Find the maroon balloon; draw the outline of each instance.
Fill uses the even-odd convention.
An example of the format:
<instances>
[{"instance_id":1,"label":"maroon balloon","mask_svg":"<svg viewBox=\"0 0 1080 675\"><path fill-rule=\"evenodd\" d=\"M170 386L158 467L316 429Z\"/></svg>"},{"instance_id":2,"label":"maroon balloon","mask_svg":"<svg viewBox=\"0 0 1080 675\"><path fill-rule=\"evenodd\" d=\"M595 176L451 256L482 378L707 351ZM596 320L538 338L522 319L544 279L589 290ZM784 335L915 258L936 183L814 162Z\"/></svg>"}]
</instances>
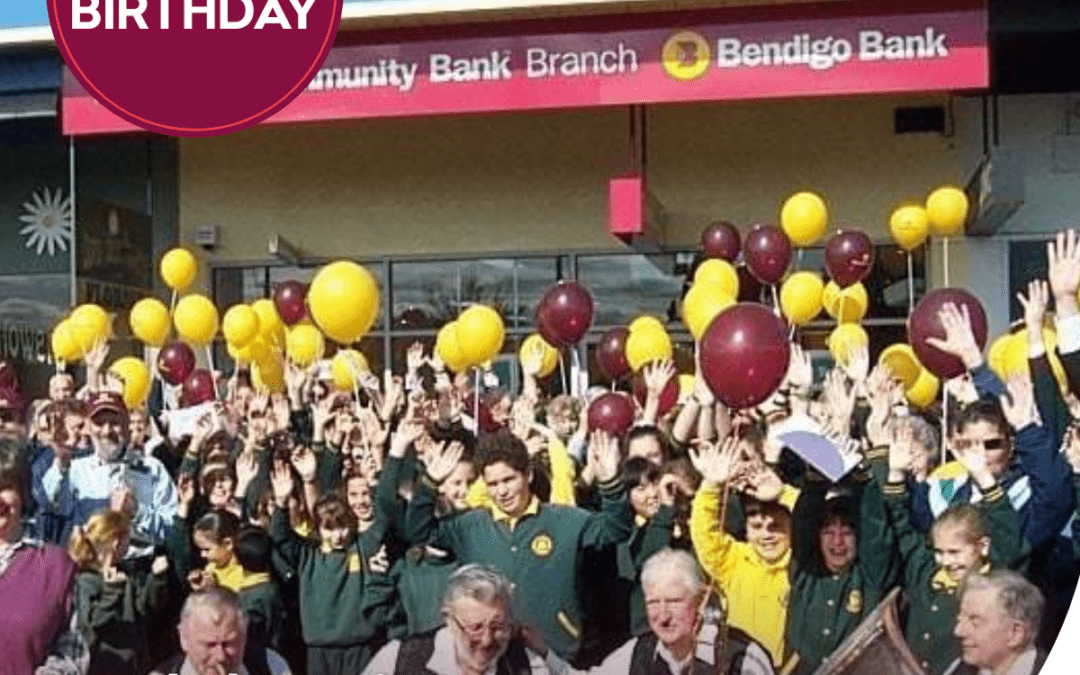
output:
<instances>
[{"instance_id":1,"label":"maroon balloon","mask_svg":"<svg viewBox=\"0 0 1080 675\"><path fill-rule=\"evenodd\" d=\"M158 371L166 382L173 385L179 385L183 383L195 368L195 357L193 352L187 344L179 341L172 341L164 346L158 354Z\"/></svg>"},{"instance_id":2,"label":"maroon balloon","mask_svg":"<svg viewBox=\"0 0 1080 675\"><path fill-rule=\"evenodd\" d=\"M13 364L7 360L0 360L0 389L18 389L18 380L17 373Z\"/></svg>"},{"instance_id":3,"label":"maroon balloon","mask_svg":"<svg viewBox=\"0 0 1080 675\"><path fill-rule=\"evenodd\" d=\"M873 266L875 255L874 244L864 232L857 230L841 230L831 237L825 245L825 264L828 274L841 288L849 286L863 280L870 272Z\"/></svg>"},{"instance_id":4,"label":"maroon balloon","mask_svg":"<svg viewBox=\"0 0 1080 675\"><path fill-rule=\"evenodd\" d=\"M590 405L587 412L587 422L590 430L601 429L620 439L629 430L634 420L634 407L629 397L624 394L613 392L608 392L595 399Z\"/></svg>"},{"instance_id":5,"label":"maroon balloon","mask_svg":"<svg viewBox=\"0 0 1080 675\"><path fill-rule=\"evenodd\" d=\"M662 416L666 414L675 407L678 401L680 390L679 392L678 376L672 376L665 385L661 392L658 410L658 415ZM633 384L633 390L634 396L641 407L645 406L647 395L647 387L642 374L638 374L634 379Z\"/></svg>"},{"instance_id":6,"label":"maroon balloon","mask_svg":"<svg viewBox=\"0 0 1080 675\"><path fill-rule=\"evenodd\" d=\"M739 281L739 291L737 299L740 302L762 302L762 294L765 287L744 265L739 265L736 270Z\"/></svg>"},{"instance_id":7,"label":"maroon balloon","mask_svg":"<svg viewBox=\"0 0 1080 675\"><path fill-rule=\"evenodd\" d=\"M791 242L783 231L775 225L755 225L747 235L743 249L743 256L749 271L762 283L770 285L778 283L783 277L789 266L792 255Z\"/></svg>"},{"instance_id":8,"label":"maroon balloon","mask_svg":"<svg viewBox=\"0 0 1080 675\"><path fill-rule=\"evenodd\" d=\"M576 282L560 281L547 290L537 306L536 319L538 330L543 338L554 346L570 346L577 343L586 333L591 325L593 317L593 300L588 290Z\"/></svg>"},{"instance_id":9,"label":"maroon balloon","mask_svg":"<svg viewBox=\"0 0 1080 675\"><path fill-rule=\"evenodd\" d=\"M214 400L215 393L212 375L205 369L194 369L183 382L181 394L181 400L184 406L188 407L197 405L201 403Z\"/></svg>"},{"instance_id":10,"label":"maroon balloon","mask_svg":"<svg viewBox=\"0 0 1080 675\"><path fill-rule=\"evenodd\" d=\"M597 345L595 353L598 366L602 374L610 380L615 380L631 372L631 368L625 356L625 347L629 332L626 327L612 328L604 334Z\"/></svg>"},{"instance_id":11,"label":"maroon balloon","mask_svg":"<svg viewBox=\"0 0 1080 675\"><path fill-rule=\"evenodd\" d=\"M723 221L719 221L708 226L702 233L700 246L704 259L712 259L717 258L732 262L736 261L741 249L741 236L733 224Z\"/></svg>"},{"instance_id":12,"label":"maroon balloon","mask_svg":"<svg viewBox=\"0 0 1080 675\"><path fill-rule=\"evenodd\" d=\"M302 320L307 315L306 304L306 295L307 289L305 285L298 281L288 280L277 285L273 297L278 313L285 324L291 326Z\"/></svg>"},{"instance_id":13,"label":"maroon balloon","mask_svg":"<svg viewBox=\"0 0 1080 675\"><path fill-rule=\"evenodd\" d=\"M740 303L722 312L712 321L702 338L700 346L700 365L704 378L714 395L729 408L744 409L758 405L774 393L781 383L789 366L790 350L785 323L769 308L757 303Z\"/></svg>"},{"instance_id":14,"label":"maroon balloon","mask_svg":"<svg viewBox=\"0 0 1080 675\"><path fill-rule=\"evenodd\" d=\"M939 313L945 304L953 303L962 314L964 305L968 308L973 335L980 350L986 346L988 330L986 314L978 298L965 290L957 288L942 288L930 292L916 305L908 320L908 332L909 342L921 364L934 374L943 379L955 378L967 370L959 358L931 346L927 341L930 338L944 339L947 335L940 320Z\"/></svg>"}]
</instances>

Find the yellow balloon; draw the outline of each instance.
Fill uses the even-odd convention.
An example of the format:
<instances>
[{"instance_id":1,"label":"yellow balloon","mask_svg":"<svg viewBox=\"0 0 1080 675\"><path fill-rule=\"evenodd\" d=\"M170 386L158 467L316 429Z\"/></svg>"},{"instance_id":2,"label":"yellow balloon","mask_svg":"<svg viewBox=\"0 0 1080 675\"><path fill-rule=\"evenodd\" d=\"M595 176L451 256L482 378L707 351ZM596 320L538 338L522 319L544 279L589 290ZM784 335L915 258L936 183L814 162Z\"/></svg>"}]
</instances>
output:
<instances>
[{"instance_id":1,"label":"yellow balloon","mask_svg":"<svg viewBox=\"0 0 1080 675\"><path fill-rule=\"evenodd\" d=\"M483 305L473 305L465 310L456 321L457 340L461 353L470 364L478 365L491 359L501 351L505 337L505 329L502 319L493 308Z\"/></svg>"},{"instance_id":2,"label":"yellow balloon","mask_svg":"<svg viewBox=\"0 0 1080 675\"><path fill-rule=\"evenodd\" d=\"M862 326L852 323L846 323L838 326L830 333L827 343L830 353L837 362L842 365L847 365L853 350L859 347L867 347L869 342L868 334Z\"/></svg>"},{"instance_id":3,"label":"yellow balloon","mask_svg":"<svg viewBox=\"0 0 1080 675\"><path fill-rule=\"evenodd\" d=\"M272 353L270 348L263 336L259 336L250 341L247 345L239 348L227 342L227 350L230 356L238 363L257 363L267 359Z\"/></svg>"},{"instance_id":4,"label":"yellow balloon","mask_svg":"<svg viewBox=\"0 0 1080 675\"><path fill-rule=\"evenodd\" d=\"M519 360L524 361L531 357L532 353L539 348L542 352L542 358L540 370L536 377L542 378L546 377L554 372L558 365L558 361L559 353L557 349L548 343L538 334L535 333L530 335L523 341L519 350Z\"/></svg>"},{"instance_id":5,"label":"yellow balloon","mask_svg":"<svg viewBox=\"0 0 1080 675\"><path fill-rule=\"evenodd\" d=\"M648 328L667 332L664 324L659 320L652 316L647 315L643 315L634 319L628 326L628 331L631 333L635 332L639 330Z\"/></svg>"},{"instance_id":6,"label":"yellow balloon","mask_svg":"<svg viewBox=\"0 0 1080 675\"><path fill-rule=\"evenodd\" d=\"M889 226L891 234L899 246L906 251L912 251L925 241L929 233L930 222L927 212L923 207L915 205L908 205L896 209L890 218Z\"/></svg>"},{"instance_id":7,"label":"yellow balloon","mask_svg":"<svg viewBox=\"0 0 1080 675\"><path fill-rule=\"evenodd\" d=\"M229 308L225 313L222 320L222 332L227 342L237 347L243 347L260 334L260 322L258 314L250 307L244 304L238 304Z\"/></svg>"},{"instance_id":8,"label":"yellow balloon","mask_svg":"<svg viewBox=\"0 0 1080 675\"><path fill-rule=\"evenodd\" d=\"M60 322L54 328L51 337L51 347L54 358L58 361L69 363L76 362L82 357L83 353L80 349L75 337L75 334L66 318Z\"/></svg>"},{"instance_id":9,"label":"yellow balloon","mask_svg":"<svg viewBox=\"0 0 1080 675\"><path fill-rule=\"evenodd\" d=\"M133 334L148 346L160 347L165 343L170 331L170 318L168 308L159 300L155 298L144 298L135 303L129 314L129 323Z\"/></svg>"},{"instance_id":10,"label":"yellow balloon","mask_svg":"<svg viewBox=\"0 0 1080 675\"><path fill-rule=\"evenodd\" d=\"M823 291L823 305L829 316L843 323L858 323L866 314L868 310L869 300L865 286L860 282L847 287L841 290L834 281L829 281Z\"/></svg>"},{"instance_id":11,"label":"yellow balloon","mask_svg":"<svg viewBox=\"0 0 1080 675\"><path fill-rule=\"evenodd\" d=\"M299 367L306 368L323 357L325 342L322 334L315 326L304 324L298 324L289 330L286 340L286 352L290 360Z\"/></svg>"},{"instance_id":12,"label":"yellow balloon","mask_svg":"<svg viewBox=\"0 0 1080 675\"><path fill-rule=\"evenodd\" d=\"M728 294L728 288L719 283L706 280L697 280L682 300L682 317L695 341L700 340L709 325L715 317L725 309L735 303L734 297Z\"/></svg>"},{"instance_id":13,"label":"yellow balloon","mask_svg":"<svg viewBox=\"0 0 1080 675\"><path fill-rule=\"evenodd\" d=\"M463 355L459 346L456 321L446 324L438 331L436 339L435 352L450 371L457 373L465 369L470 365L467 358Z\"/></svg>"},{"instance_id":14,"label":"yellow balloon","mask_svg":"<svg viewBox=\"0 0 1080 675\"><path fill-rule=\"evenodd\" d=\"M253 363L251 367L251 378L253 387L259 392L280 393L285 392L285 386L283 369L279 360L271 355L263 360Z\"/></svg>"},{"instance_id":15,"label":"yellow balloon","mask_svg":"<svg viewBox=\"0 0 1080 675\"><path fill-rule=\"evenodd\" d=\"M926 206L930 227L934 234L940 236L953 236L962 232L967 219L969 208L969 201L965 192L955 186L944 186L933 191L927 199Z\"/></svg>"},{"instance_id":16,"label":"yellow balloon","mask_svg":"<svg viewBox=\"0 0 1080 675\"><path fill-rule=\"evenodd\" d=\"M1021 374L1026 375L1029 371L1027 356L1027 348L1026 331L1018 333L1006 333L992 341L987 351L987 362L992 371L1003 380L1007 380L1014 375Z\"/></svg>"},{"instance_id":17,"label":"yellow balloon","mask_svg":"<svg viewBox=\"0 0 1080 675\"><path fill-rule=\"evenodd\" d=\"M922 369L914 384L906 389L905 394L908 401L913 405L920 408L925 408L931 405L936 399L940 386L940 380L928 370Z\"/></svg>"},{"instance_id":18,"label":"yellow balloon","mask_svg":"<svg viewBox=\"0 0 1080 675\"><path fill-rule=\"evenodd\" d=\"M324 266L316 275L308 289L307 300L311 316L326 336L342 344L350 344L360 339L374 323L379 307L379 290L374 278L364 267L350 261L337 261Z\"/></svg>"},{"instance_id":19,"label":"yellow balloon","mask_svg":"<svg viewBox=\"0 0 1080 675\"><path fill-rule=\"evenodd\" d=\"M360 352L350 349L338 351L330 362L330 373L333 384L339 389L352 392L358 384L360 375L370 370L365 357Z\"/></svg>"},{"instance_id":20,"label":"yellow balloon","mask_svg":"<svg viewBox=\"0 0 1080 675\"><path fill-rule=\"evenodd\" d=\"M194 345L205 346L211 342L218 329L218 312L212 301L204 296L197 294L190 294L182 298L176 305L173 319L177 333L181 338Z\"/></svg>"},{"instance_id":21,"label":"yellow balloon","mask_svg":"<svg viewBox=\"0 0 1080 675\"><path fill-rule=\"evenodd\" d=\"M111 322L107 313L100 306L92 304L83 304L74 309L68 319L68 324L73 333L78 349L84 354L90 351L99 344L109 339L111 332Z\"/></svg>"},{"instance_id":22,"label":"yellow balloon","mask_svg":"<svg viewBox=\"0 0 1080 675\"><path fill-rule=\"evenodd\" d=\"M801 271L793 274L782 284L780 295L780 303L782 311L791 323L795 325L804 325L819 315L822 309L824 282L818 274L807 271Z\"/></svg>"},{"instance_id":23,"label":"yellow balloon","mask_svg":"<svg viewBox=\"0 0 1080 675\"><path fill-rule=\"evenodd\" d=\"M729 262L718 259L709 259L699 265L694 276L694 284L701 282L713 282L723 289L723 294L734 300L739 294L739 280L736 270Z\"/></svg>"},{"instance_id":24,"label":"yellow balloon","mask_svg":"<svg viewBox=\"0 0 1080 675\"><path fill-rule=\"evenodd\" d=\"M272 300L263 298L251 303L251 308L257 316L259 321L259 333L269 345L280 349L285 346L285 337L286 328Z\"/></svg>"},{"instance_id":25,"label":"yellow balloon","mask_svg":"<svg viewBox=\"0 0 1080 675\"><path fill-rule=\"evenodd\" d=\"M669 334L664 330L646 326L630 332L626 341L626 354L627 360L632 370L636 372L649 363L671 359L673 354L673 347Z\"/></svg>"},{"instance_id":26,"label":"yellow balloon","mask_svg":"<svg viewBox=\"0 0 1080 675\"><path fill-rule=\"evenodd\" d=\"M828 222L828 214L826 206L822 198L816 194L809 192L801 192L793 195L786 200L781 209L780 218L782 228L794 245L802 247L813 245L825 232Z\"/></svg>"},{"instance_id":27,"label":"yellow balloon","mask_svg":"<svg viewBox=\"0 0 1080 675\"><path fill-rule=\"evenodd\" d=\"M890 370L894 378L900 381L905 390L912 387L916 382L923 368L910 345L905 343L897 343L886 348L879 357L878 363Z\"/></svg>"},{"instance_id":28,"label":"yellow balloon","mask_svg":"<svg viewBox=\"0 0 1080 675\"><path fill-rule=\"evenodd\" d=\"M197 275L197 264L194 255L188 250L181 248L174 248L166 253L160 262L160 271L163 280L168 287L177 292L181 292L191 285Z\"/></svg>"},{"instance_id":29,"label":"yellow balloon","mask_svg":"<svg viewBox=\"0 0 1080 675\"><path fill-rule=\"evenodd\" d=\"M677 375L679 390L679 401L683 402L688 399L693 393L695 382L695 376L686 373Z\"/></svg>"},{"instance_id":30,"label":"yellow balloon","mask_svg":"<svg viewBox=\"0 0 1080 675\"><path fill-rule=\"evenodd\" d=\"M109 372L116 376L123 385L122 396L125 404L129 410L141 408L145 401L150 389L150 380L148 368L142 359L129 356L117 360L109 368Z\"/></svg>"}]
</instances>

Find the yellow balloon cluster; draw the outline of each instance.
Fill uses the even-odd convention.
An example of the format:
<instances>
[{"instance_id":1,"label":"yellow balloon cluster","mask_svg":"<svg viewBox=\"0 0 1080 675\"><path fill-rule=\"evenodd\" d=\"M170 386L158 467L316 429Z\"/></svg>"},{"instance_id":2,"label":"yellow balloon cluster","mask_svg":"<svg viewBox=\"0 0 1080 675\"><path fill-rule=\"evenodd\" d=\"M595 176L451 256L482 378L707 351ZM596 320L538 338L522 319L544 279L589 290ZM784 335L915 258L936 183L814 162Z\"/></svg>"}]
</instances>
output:
<instances>
[{"instance_id":1,"label":"yellow balloon cluster","mask_svg":"<svg viewBox=\"0 0 1080 675\"><path fill-rule=\"evenodd\" d=\"M212 341L217 331L219 319L217 309L213 302L203 295L195 294L185 295L177 304L172 318L178 335L184 340L196 346L206 346Z\"/></svg>"},{"instance_id":2,"label":"yellow balloon cluster","mask_svg":"<svg viewBox=\"0 0 1080 675\"><path fill-rule=\"evenodd\" d=\"M864 285L860 281L841 290L833 280L824 286L822 294L822 303L828 315L842 323L858 323L867 314L869 303L869 297Z\"/></svg>"},{"instance_id":3,"label":"yellow balloon cluster","mask_svg":"<svg viewBox=\"0 0 1080 675\"><path fill-rule=\"evenodd\" d=\"M852 323L842 323L831 332L827 340L828 349L836 362L845 366L849 363L853 351L860 347L867 347L869 343L869 336L862 326Z\"/></svg>"},{"instance_id":4,"label":"yellow balloon cluster","mask_svg":"<svg viewBox=\"0 0 1080 675\"><path fill-rule=\"evenodd\" d=\"M165 284L175 292L182 292L192 284L197 274L197 264L194 255L188 250L181 248L174 248L166 253L163 257L160 264L160 273Z\"/></svg>"},{"instance_id":5,"label":"yellow balloon cluster","mask_svg":"<svg viewBox=\"0 0 1080 675\"><path fill-rule=\"evenodd\" d=\"M237 304L227 310L222 320L222 332L226 342L238 348L242 348L248 344L260 334L260 318L252 308L244 304Z\"/></svg>"},{"instance_id":6,"label":"yellow balloon cluster","mask_svg":"<svg viewBox=\"0 0 1080 675\"><path fill-rule=\"evenodd\" d=\"M369 370L369 366L365 357L360 352L350 349L338 351L330 362L330 373L333 384L339 389L352 392L358 385L360 376Z\"/></svg>"},{"instance_id":7,"label":"yellow balloon cluster","mask_svg":"<svg viewBox=\"0 0 1080 675\"><path fill-rule=\"evenodd\" d=\"M997 338L990 344L987 354L987 361L992 371L1005 381L1015 376L1029 376L1030 370L1028 355L1028 347L1027 330L1014 333L1007 333ZM1063 390L1067 387L1064 369L1056 352L1057 338L1056 331L1049 328L1043 328L1043 342L1051 365L1051 369Z\"/></svg>"},{"instance_id":8,"label":"yellow balloon cluster","mask_svg":"<svg viewBox=\"0 0 1080 675\"><path fill-rule=\"evenodd\" d=\"M53 357L60 362L70 363L78 361L97 346L111 337L111 319L104 309L94 304L85 304L77 307L64 319L55 326L50 337L50 344Z\"/></svg>"},{"instance_id":9,"label":"yellow balloon cluster","mask_svg":"<svg viewBox=\"0 0 1080 675\"><path fill-rule=\"evenodd\" d=\"M804 247L812 245L824 235L828 224L828 213L824 200L819 196L811 192L801 192L793 195L786 200L781 208L780 217L781 227L795 246Z\"/></svg>"},{"instance_id":10,"label":"yellow balloon cluster","mask_svg":"<svg viewBox=\"0 0 1080 675\"><path fill-rule=\"evenodd\" d=\"M501 351L505 337L504 325L501 317L493 308L483 305L473 305L465 310L454 323L457 336L457 344L462 356L469 365L480 365L492 359Z\"/></svg>"},{"instance_id":11,"label":"yellow balloon cluster","mask_svg":"<svg viewBox=\"0 0 1080 675\"><path fill-rule=\"evenodd\" d=\"M78 361L83 355L76 340L75 335L67 319L63 319L55 326L51 335L50 345L54 359L59 362L70 363Z\"/></svg>"},{"instance_id":12,"label":"yellow balloon cluster","mask_svg":"<svg viewBox=\"0 0 1080 675\"><path fill-rule=\"evenodd\" d=\"M129 314L129 323L133 334L148 346L155 347L161 347L168 337L170 329L170 317L168 308L161 301L154 298L144 298L135 303Z\"/></svg>"},{"instance_id":13,"label":"yellow balloon cluster","mask_svg":"<svg viewBox=\"0 0 1080 675\"><path fill-rule=\"evenodd\" d=\"M823 307L824 282L818 274L807 271L801 271L793 274L786 279L781 287L780 298L780 304L783 314L793 325L800 326L809 322L819 315Z\"/></svg>"},{"instance_id":14,"label":"yellow balloon cluster","mask_svg":"<svg viewBox=\"0 0 1080 675\"><path fill-rule=\"evenodd\" d=\"M531 358L538 349L541 354L541 365L536 377L543 378L552 374L558 366L559 351L548 343L538 334L534 333L528 336L522 343L519 349L519 359L523 362Z\"/></svg>"},{"instance_id":15,"label":"yellow balloon cluster","mask_svg":"<svg viewBox=\"0 0 1080 675\"><path fill-rule=\"evenodd\" d=\"M682 300L682 318L695 340L700 340L708 326L719 313L736 302L739 290L739 279L734 267L729 262L718 259L710 259L701 263L695 272L693 284ZM635 326L648 325L667 334L662 324L651 317L640 317L631 324L630 332L635 333ZM652 319L653 323L647 322L640 324L646 319Z\"/></svg>"},{"instance_id":16,"label":"yellow balloon cluster","mask_svg":"<svg viewBox=\"0 0 1080 675\"><path fill-rule=\"evenodd\" d=\"M377 317L379 305L379 289L373 276L363 267L351 261L343 260L331 263L321 268L312 281L307 294L307 300L311 317L324 334L340 344L347 345L357 341L369 330Z\"/></svg>"},{"instance_id":17,"label":"yellow balloon cluster","mask_svg":"<svg viewBox=\"0 0 1080 675\"><path fill-rule=\"evenodd\" d=\"M879 356L878 363L889 370L894 378L899 382L904 389L907 400L913 405L920 408L926 408L935 401L940 387L940 380L932 373L922 366L910 345L905 343L899 343L888 346Z\"/></svg>"},{"instance_id":18,"label":"yellow balloon cluster","mask_svg":"<svg viewBox=\"0 0 1080 675\"><path fill-rule=\"evenodd\" d=\"M436 338L435 353L450 371L457 373L462 371L469 367L469 362L462 352L458 342L457 325L456 321L445 324L438 332Z\"/></svg>"},{"instance_id":19,"label":"yellow balloon cluster","mask_svg":"<svg viewBox=\"0 0 1080 675\"><path fill-rule=\"evenodd\" d=\"M272 354L253 363L250 370L253 387L259 392L284 393L286 388L284 378L283 366L278 358Z\"/></svg>"},{"instance_id":20,"label":"yellow balloon cluster","mask_svg":"<svg viewBox=\"0 0 1080 675\"><path fill-rule=\"evenodd\" d=\"M922 245L930 234L942 237L951 237L962 233L969 213L969 201L965 192L960 188L953 186L942 186L931 192L923 206L911 204L898 207L890 217L889 224L890 232L899 246L909 252Z\"/></svg>"},{"instance_id":21,"label":"yellow balloon cluster","mask_svg":"<svg viewBox=\"0 0 1080 675\"><path fill-rule=\"evenodd\" d=\"M290 361L301 368L307 368L323 357L325 342L322 333L313 325L301 323L292 327L289 331L286 338L286 353Z\"/></svg>"},{"instance_id":22,"label":"yellow balloon cluster","mask_svg":"<svg viewBox=\"0 0 1080 675\"><path fill-rule=\"evenodd\" d=\"M270 346L280 349L285 345L285 326L279 314L273 301L269 299L263 298L255 301L251 304L251 308L258 317L259 325L259 334Z\"/></svg>"},{"instance_id":23,"label":"yellow balloon cluster","mask_svg":"<svg viewBox=\"0 0 1080 675\"><path fill-rule=\"evenodd\" d=\"M926 209L917 205L906 205L894 210L889 223L890 231L894 239L901 248L909 252L923 244L929 233L929 219Z\"/></svg>"},{"instance_id":24,"label":"yellow balloon cluster","mask_svg":"<svg viewBox=\"0 0 1080 675\"><path fill-rule=\"evenodd\" d=\"M129 356L117 360L109 367L108 372L115 376L120 382L122 386L122 396L125 404L129 410L141 408L145 401L150 389L150 382L149 371L143 360Z\"/></svg>"},{"instance_id":25,"label":"yellow balloon cluster","mask_svg":"<svg viewBox=\"0 0 1080 675\"><path fill-rule=\"evenodd\" d=\"M673 347L671 339L662 323L653 317L644 316L636 319L630 324L625 350L627 360L633 371L637 372L650 363L672 359Z\"/></svg>"}]
</instances>

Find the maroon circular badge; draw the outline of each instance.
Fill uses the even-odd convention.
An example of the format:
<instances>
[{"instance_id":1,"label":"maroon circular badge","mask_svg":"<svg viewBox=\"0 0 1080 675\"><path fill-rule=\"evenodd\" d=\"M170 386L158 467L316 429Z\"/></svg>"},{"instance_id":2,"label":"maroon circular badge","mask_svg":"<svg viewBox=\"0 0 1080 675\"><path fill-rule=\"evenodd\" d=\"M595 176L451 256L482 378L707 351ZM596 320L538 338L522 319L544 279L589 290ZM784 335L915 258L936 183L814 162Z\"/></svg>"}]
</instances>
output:
<instances>
[{"instance_id":1,"label":"maroon circular badge","mask_svg":"<svg viewBox=\"0 0 1080 675\"><path fill-rule=\"evenodd\" d=\"M331 49L340 24L343 0L47 0L51 25L58 48L74 76L98 102L123 119L145 129L169 135L193 137L219 135L250 127L278 112L302 92L312 80Z\"/></svg>"}]
</instances>

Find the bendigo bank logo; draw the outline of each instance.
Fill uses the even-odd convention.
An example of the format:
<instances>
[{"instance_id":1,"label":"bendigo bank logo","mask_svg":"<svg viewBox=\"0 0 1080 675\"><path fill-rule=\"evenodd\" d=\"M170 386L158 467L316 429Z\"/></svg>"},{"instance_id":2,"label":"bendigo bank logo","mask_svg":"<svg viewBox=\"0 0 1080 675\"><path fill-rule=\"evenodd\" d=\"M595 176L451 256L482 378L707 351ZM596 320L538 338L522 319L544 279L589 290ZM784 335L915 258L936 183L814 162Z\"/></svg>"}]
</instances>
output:
<instances>
[{"instance_id":1,"label":"bendigo bank logo","mask_svg":"<svg viewBox=\"0 0 1080 675\"><path fill-rule=\"evenodd\" d=\"M661 58L665 71L672 77L679 80L690 80L698 78L706 73L710 65L711 55L708 43L701 34L691 31L680 31L667 39L663 44Z\"/></svg>"}]
</instances>

